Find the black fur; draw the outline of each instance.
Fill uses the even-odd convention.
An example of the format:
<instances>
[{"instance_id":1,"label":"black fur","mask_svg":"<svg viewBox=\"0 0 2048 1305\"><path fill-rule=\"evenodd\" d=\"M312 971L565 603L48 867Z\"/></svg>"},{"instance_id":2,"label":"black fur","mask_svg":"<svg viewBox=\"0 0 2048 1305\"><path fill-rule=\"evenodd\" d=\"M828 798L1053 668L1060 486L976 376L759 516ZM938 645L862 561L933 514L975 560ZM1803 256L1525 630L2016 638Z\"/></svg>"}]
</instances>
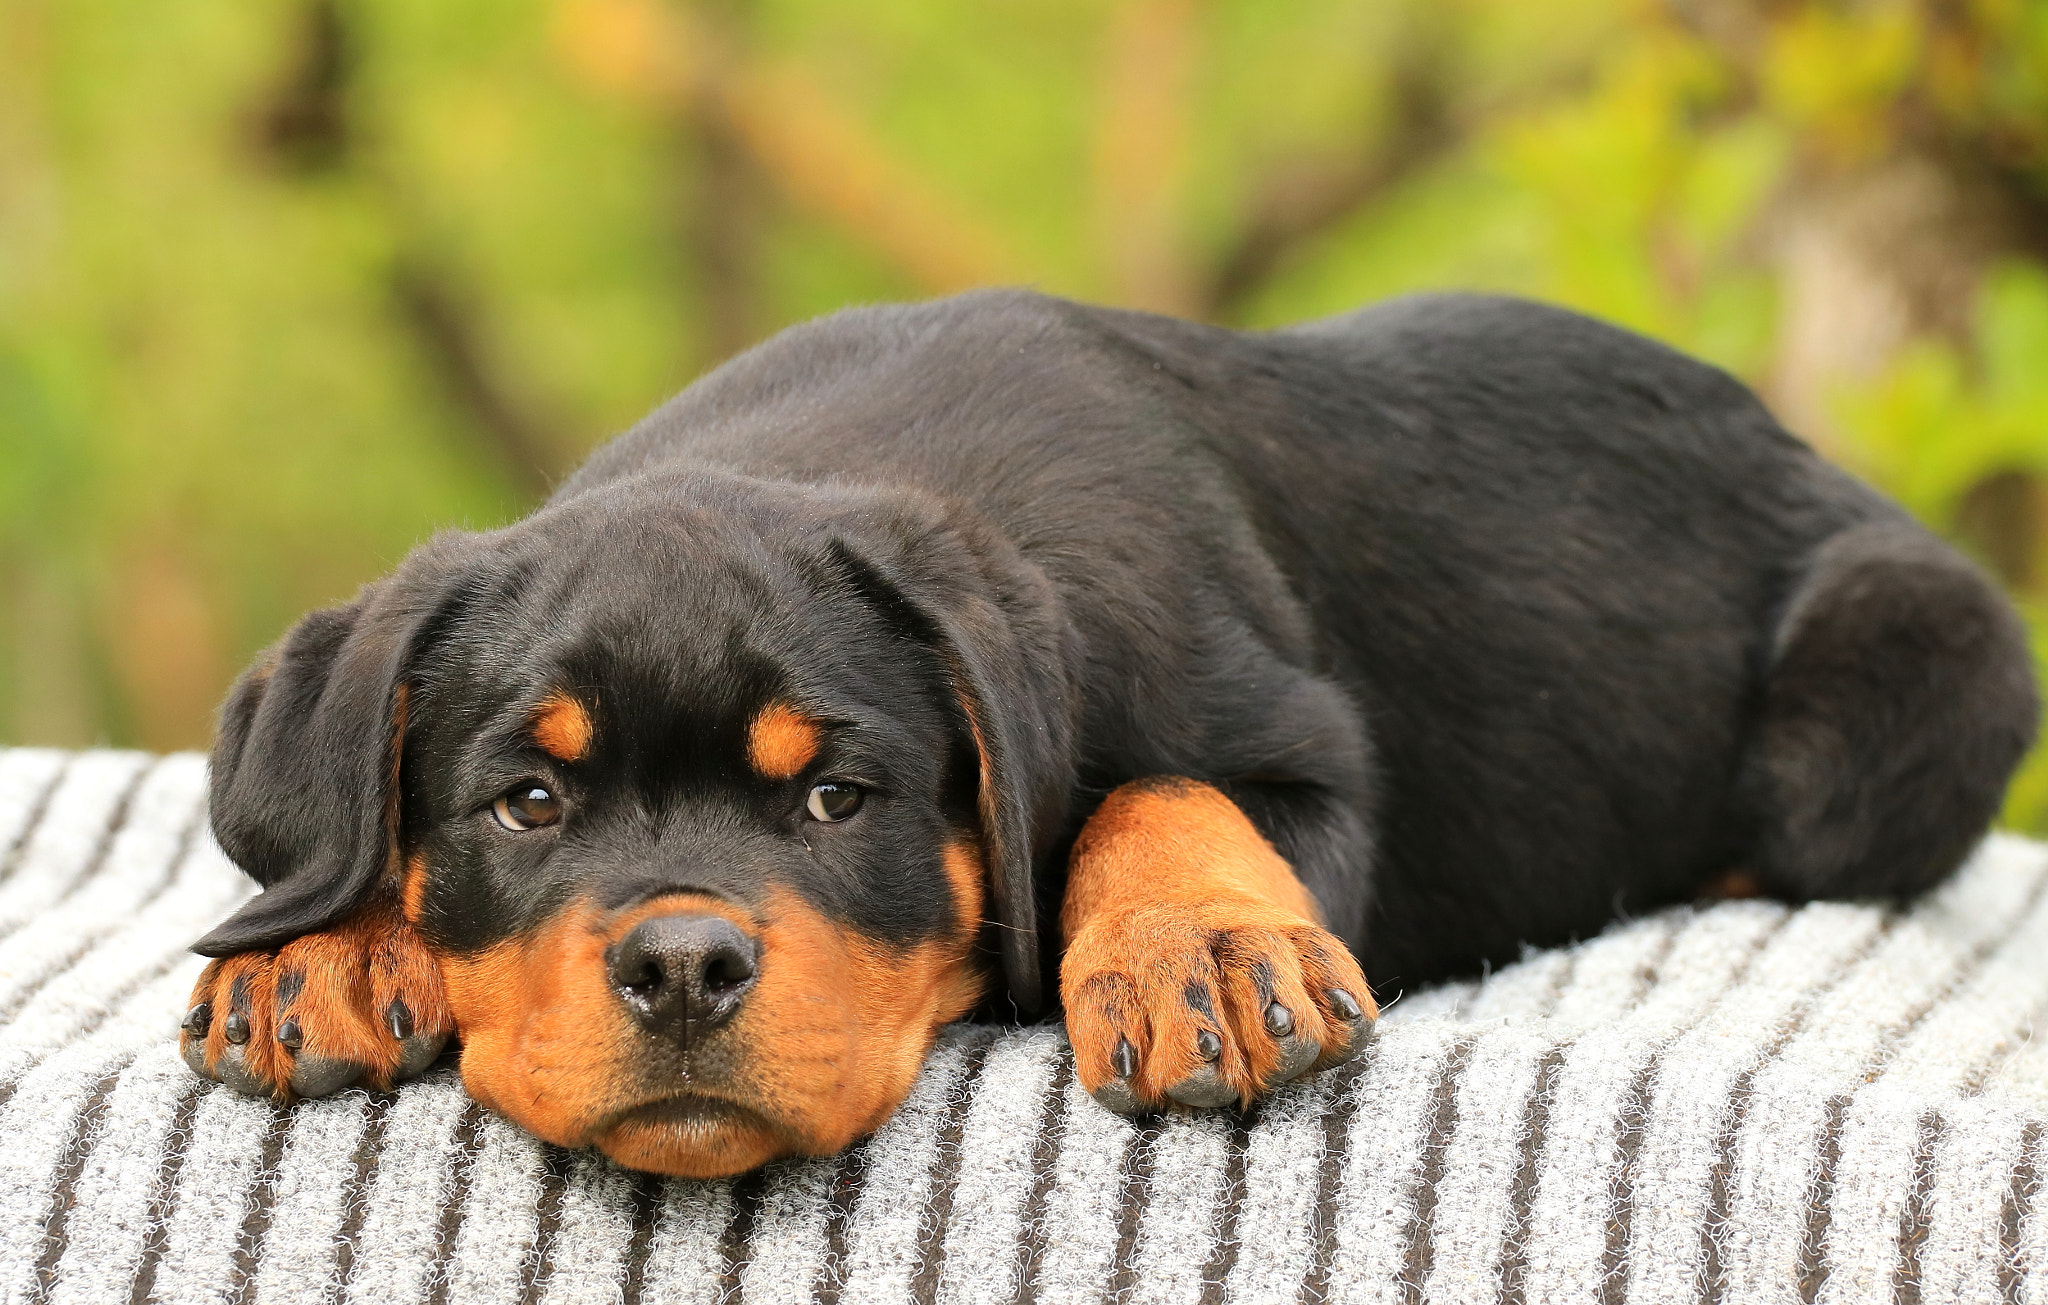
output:
<instances>
[{"instance_id":1,"label":"black fur","mask_svg":"<svg viewBox=\"0 0 2048 1305\"><path fill-rule=\"evenodd\" d=\"M225 848L270 888L200 946L219 956L325 925L365 891L391 851L380 839L392 704L407 684L403 840L429 850L431 930L457 948L502 938L593 883L608 902L696 884L747 899L776 879L879 937L910 940L944 928L943 839L971 826L992 850L996 932L1017 1003L1039 1004L1038 938L1056 919L1066 845L1103 793L1132 778L1177 774L1219 783L1286 855L1379 987L1410 985L1596 931L1617 913L1686 898L1712 873L1740 864L1789 897L1913 893L1949 873L1984 827L2034 730L2036 702L2022 627L1977 569L1787 434L1734 379L1643 339L1559 310L1489 297L1414 298L1292 330L1252 335L1008 292L844 313L785 333L708 376L600 452L527 522L434 546L352 607L307 618L268 677L238 685L216 746L215 820ZM867 777L885 797L862 829L796 830L788 800L734 769L747 713L780 694L841 725L819 767ZM601 746L592 763L561 768L519 740L524 704L558 682L595 697ZM556 839L503 844L476 814L525 775L548 775L579 814Z\"/></svg>"}]
</instances>

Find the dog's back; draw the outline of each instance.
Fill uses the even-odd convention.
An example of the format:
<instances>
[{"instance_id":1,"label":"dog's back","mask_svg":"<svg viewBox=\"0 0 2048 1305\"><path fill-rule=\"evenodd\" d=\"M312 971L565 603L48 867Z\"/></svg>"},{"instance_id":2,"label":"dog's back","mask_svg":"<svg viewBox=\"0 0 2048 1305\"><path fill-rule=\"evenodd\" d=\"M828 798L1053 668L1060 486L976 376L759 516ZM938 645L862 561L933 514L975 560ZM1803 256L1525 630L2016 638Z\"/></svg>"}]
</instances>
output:
<instances>
[{"instance_id":1,"label":"dog's back","mask_svg":"<svg viewBox=\"0 0 2048 1305\"><path fill-rule=\"evenodd\" d=\"M1781 893L1908 891L1945 872L1983 822L2031 730L2034 702L2016 623L1983 579L1879 496L1818 459L1727 374L1637 336L1558 309L1481 295L1416 297L1283 332L1249 334L1001 291L919 306L857 310L784 334L687 391L597 457L562 492L675 460L769 478L906 485L974 505L1051 578L1090 656L1120 673L1092 678L1082 732L1090 775L1247 773L1305 729L1273 729L1274 694L1246 689L1277 662L1340 686L1366 720L1369 764L1347 782L1369 787L1375 885L1369 971L1407 983L1597 929L1614 914L1688 896L1712 872L1740 862ZM1891 702L1848 702L1824 721L1774 725L1768 707L1792 612L1827 540L1860 526L1879 568L1908 553L1940 574L1904 624L1838 633L1909 679L1927 677L1915 658L1938 626L1979 631L1942 680L1983 684L1984 704L1901 714ZM1841 714L1912 718L1905 735L1864 744L1967 779L1922 803L1870 792L1880 758L1857 758ZM1860 833L1810 827L1799 839L1839 844L1824 869L1792 870L1794 809L1847 803L1865 810ZM1941 830L1912 866L1852 867L1905 831L1878 828L1880 807ZM1801 797L1780 789L1825 764L1841 783ZM1296 715L1326 708L1307 690L1291 696ZM1800 738L1758 752L1772 730Z\"/></svg>"}]
</instances>

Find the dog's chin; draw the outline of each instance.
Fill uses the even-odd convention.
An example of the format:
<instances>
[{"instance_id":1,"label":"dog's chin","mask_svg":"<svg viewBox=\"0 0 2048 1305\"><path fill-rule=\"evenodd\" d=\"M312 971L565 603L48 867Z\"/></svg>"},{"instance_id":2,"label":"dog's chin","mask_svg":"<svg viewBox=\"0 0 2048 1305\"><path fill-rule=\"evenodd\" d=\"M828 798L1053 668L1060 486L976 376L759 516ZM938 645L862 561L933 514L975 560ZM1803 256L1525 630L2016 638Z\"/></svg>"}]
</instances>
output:
<instances>
[{"instance_id":1,"label":"dog's chin","mask_svg":"<svg viewBox=\"0 0 2048 1305\"><path fill-rule=\"evenodd\" d=\"M613 1161L633 1169L691 1178L714 1178L736 1175L802 1149L788 1134L749 1109L725 1100L688 1093L658 1100L627 1111L591 1141Z\"/></svg>"}]
</instances>

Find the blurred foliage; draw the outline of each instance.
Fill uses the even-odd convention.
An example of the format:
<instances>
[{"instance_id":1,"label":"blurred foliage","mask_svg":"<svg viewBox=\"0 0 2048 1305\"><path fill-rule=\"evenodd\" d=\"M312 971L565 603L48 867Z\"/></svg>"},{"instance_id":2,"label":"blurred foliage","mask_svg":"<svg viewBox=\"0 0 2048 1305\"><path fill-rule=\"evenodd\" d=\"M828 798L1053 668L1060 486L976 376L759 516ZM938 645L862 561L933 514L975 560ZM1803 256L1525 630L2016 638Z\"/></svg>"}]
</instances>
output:
<instances>
[{"instance_id":1,"label":"blurred foliage","mask_svg":"<svg viewBox=\"0 0 2048 1305\"><path fill-rule=\"evenodd\" d=\"M234 669L308 607L343 599L437 526L509 520L592 447L722 357L787 324L851 302L930 295L997 281L1245 326L1283 324L1414 289L1459 286L1541 295L1643 330L1728 367L1763 390L1792 427L1984 559L2048 632L2042 521L2048 490L2048 7L2039 0L887 0L200 0L141 7L109 0L0 0L0 547L0 740L196 746ZM2012 823L2048 829L2048 763L2037 753L2008 805Z\"/></svg>"}]
</instances>

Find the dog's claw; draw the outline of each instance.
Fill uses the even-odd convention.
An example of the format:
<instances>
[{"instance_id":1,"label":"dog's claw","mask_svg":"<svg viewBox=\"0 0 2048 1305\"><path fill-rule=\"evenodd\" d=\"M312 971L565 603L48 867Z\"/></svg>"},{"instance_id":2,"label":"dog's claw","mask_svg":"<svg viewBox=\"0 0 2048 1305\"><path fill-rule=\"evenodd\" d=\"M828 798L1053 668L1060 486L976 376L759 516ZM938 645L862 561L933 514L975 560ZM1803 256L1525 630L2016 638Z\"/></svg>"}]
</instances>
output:
<instances>
[{"instance_id":1,"label":"dog's claw","mask_svg":"<svg viewBox=\"0 0 2048 1305\"><path fill-rule=\"evenodd\" d=\"M246 1044L250 1036L250 1025L247 1016L239 1010L233 1010L227 1015L224 1026L224 1035L229 1043L238 1045Z\"/></svg>"},{"instance_id":2,"label":"dog's claw","mask_svg":"<svg viewBox=\"0 0 2048 1305\"><path fill-rule=\"evenodd\" d=\"M402 999L394 999L388 1008L386 1014L387 1027L394 1040L404 1042L413 1035L414 1021L411 1010Z\"/></svg>"},{"instance_id":3,"label":"dog's claw","mask_svg":"<svg viewBox=\"0 0 2048 1305\"><path fill-rule=\"evenodd\" d=\"M1269 1003L1264 1012L1263 1021L1267 1031L1277 1038L1285 1038L1292 1032L1294 1025L1293 1015L1285 1006L1276 1001Z\"/></svg>"},{"instance_id":4,"label":"dog's claw","mask_svg":"<svg viewBox=\"0 0 2048 1305\"><path fill-rule=\"evenodd\" d=\"M1377 1021L1369 1016L1354 1023L1351 1038L1347 1048L1345 1059L1349 1059L1363 1052L1376 1036Z\"/></svg>"},{"instance_id":5,"label":"dog's claw","mask_svg":"<svg viewBox=\"0 0 2048 1305\"><path fill-rule=\"evenodd\" d=\"M1116 1076L1091 1090L1091 1095L1099 1104L1117 1114L1129 1118L1145 1113L1146 1106L1131 1089L1129 1081L1137 1072L1138 1060L1136 1049L1127 1038L1119 1036L1116 1046L1111 1055L1111 1066Z\"/></svg>"},{"instance_id":6,"label":"dog's claw","mask_svg":"<svg viewBox=\"0 0 2048 1305\"><path fill-rule=\"evenodd\" d=\"M1196 1038L1197 1052L1205 1062L1215 1062L1221 1054L1222 1044L1220 1037L1212 1030L1204 1029L1198 1032Z\"/></svg>"},{"instance_id":7,"label":"dog's claw","mask_svg":"<svg viewBox=\"0 0 2048 1305\"><path fill-rule=\"evenodd\" d=\"M212 1008L209 1002L200 1002L191 1008L180 1026L195 1039L203 1039L210 1029L212 1017Z\"/></svg>"},{"instance_id":8,"label":"dog's claw","mask_svg":"<svg viewBox=\"0 0 2048 1305\"><path fill-rule=\"evenodd\" d=\"M297 1051L303 1046L303 1035L298 1022L294 1019L286 1018L278 1027L276 1035L278 1041L287 1048Z\"/></svg>"},{"instance_id":9,"label":"dog's claw","mask_svg":"<svg viewBox=\"0 0 2048 1305\"><path fill-rule=\"evenodd\" d=\"M1119 1037L1112 1059L1112 1065L1119 1078L1127 1080L1136 1074L1138 1066L1137 1054L1135 1048L1127 1038Z\"/></svg>"},{"instance_id":10,"label":"dog's claw","mask_svg":"<svg viewBox=\"0 0 2048 1305\"><path fill-rule=\"evenodd\" d=\"M1346 1022L1358 1021L1363 1011L1354 997L1348 992L1342 989L1332 989L1325 995L1337 1017Z\"/></svg>"}]
</instances>

